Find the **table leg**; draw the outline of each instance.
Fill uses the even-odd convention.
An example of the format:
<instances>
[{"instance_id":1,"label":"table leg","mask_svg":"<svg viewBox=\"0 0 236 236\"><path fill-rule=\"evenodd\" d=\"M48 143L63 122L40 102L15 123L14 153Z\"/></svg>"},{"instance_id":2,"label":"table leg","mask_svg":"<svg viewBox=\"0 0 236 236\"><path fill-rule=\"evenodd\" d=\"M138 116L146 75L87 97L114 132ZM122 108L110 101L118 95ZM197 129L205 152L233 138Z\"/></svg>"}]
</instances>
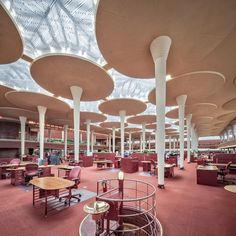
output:
<instances>
[{"instance_id":1,"label":"table leg","mask_svg":"<svg viewBox=\"0 0 236 236\"><path fill-rule=\"evenodd\" d=\"M3 170L2 172L2 167L0 167L0 179L2 179L2 174Z\"/></svg>"},{"instance_id":2,"label":"table leg","mask_svg":"<svg viewBox=\"0 0 236 236\"><path fill-rule=\"evenodd\" d=\"M70 207L71 195L71 188L69 188L69 205Z\"/></svg>"},{"instance_id":3,"label":"table leg","mask_svg":"<svg viewBox=\"0 0 236 236\"><path fill-rule=\"evenodd\" d=\"M35 186L33 184L33 206L35 206Z\"/></svg>"},{"instance_id":4,"label":"table leg","mask_svg":"<svg viewBox=\"0 0 236 236\"><path fill-rule=\"evenodd\" d=\"M47 190L45 190L45 216L47 216Z\"/></svg>"}]
</instances>

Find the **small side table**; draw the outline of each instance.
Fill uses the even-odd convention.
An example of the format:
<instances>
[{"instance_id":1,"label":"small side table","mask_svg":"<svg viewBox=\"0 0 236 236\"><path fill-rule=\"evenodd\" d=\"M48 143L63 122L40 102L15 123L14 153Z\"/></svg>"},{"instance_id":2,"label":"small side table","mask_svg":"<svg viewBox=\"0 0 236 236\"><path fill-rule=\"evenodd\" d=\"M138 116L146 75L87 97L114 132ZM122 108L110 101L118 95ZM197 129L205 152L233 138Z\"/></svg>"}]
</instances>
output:
<instances>
[{"instance_id":1,"label":"small side table","mask_svg":"<svg viewBox=\"0 0 236 236\"><path fill-rule=\"evenodd\" d=\"M104 217L107 211L109 210L110 206L107 202L101 201L96 201L89 203L85 205L84 206L83 210L87 213L92 215L92 218L95 222L96 220L96 234L94 235L99 236L104 230Z\"/></svg>"}]
</instances>

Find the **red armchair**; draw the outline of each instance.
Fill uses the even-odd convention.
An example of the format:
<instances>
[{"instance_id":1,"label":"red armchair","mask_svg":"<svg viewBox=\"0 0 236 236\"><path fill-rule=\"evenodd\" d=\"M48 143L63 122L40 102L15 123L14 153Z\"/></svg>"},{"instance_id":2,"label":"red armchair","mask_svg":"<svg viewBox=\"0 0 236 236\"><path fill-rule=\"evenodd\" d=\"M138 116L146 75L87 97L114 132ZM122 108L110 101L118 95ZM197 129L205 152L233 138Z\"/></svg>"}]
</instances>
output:
<instances>
[{"instance_id":1,"label":"red armchair","mask_svg":"<svg viewBox=\"0 0 236 236\"><path fill-rule=\"evenodd\" d=\"M16 158L12 159L10 162L10 164L14 164L19 165L20 163L20 159Z\"/></svg>"},{"instance_id":2,"label":"red armchair","mask_svg":"<svg viewBox=\"0 0 236 236\"><path fill-rule=\"evenodd\" d=\"M75 181L75 185L72 187L77 189L78 187L79 182L80 183L81 168L80 166L76 166L70 171L68 176L64 176L63 178L70 180ZM60 200L61 202L62 198L66 198L65 203L66 206L67 202L68 200L70 203L71 198L74 198L78 200L79 203L81 195L82 194L72 194L74 195L70 194L72 195L66 195L59 198L59 202Z\"/></svg>"},{"instance_id":3,"label":"red armchair","mask_svg":"<svg viewBox=\"0 0 236 236\"><path fill-rule=\"evenodd\" d=\"M25 183L28 184L31 179L36 176L39 177L39 173L40 175L39 171L38 164L32 163L28 164L25 167Z\"/></svg>"}]
</instances>

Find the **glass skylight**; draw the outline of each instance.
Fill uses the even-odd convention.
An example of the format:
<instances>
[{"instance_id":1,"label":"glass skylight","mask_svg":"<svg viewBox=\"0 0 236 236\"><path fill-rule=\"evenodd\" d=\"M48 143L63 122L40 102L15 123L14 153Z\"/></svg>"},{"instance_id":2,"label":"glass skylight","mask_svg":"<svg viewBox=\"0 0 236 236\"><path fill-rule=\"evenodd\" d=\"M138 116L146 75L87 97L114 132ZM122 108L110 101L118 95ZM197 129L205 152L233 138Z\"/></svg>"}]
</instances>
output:
<instances>
[{"instance_id":1,"label":"glass skylight","mask_svg":"<svg viewBox=\"0 0 236 236\"><path fill-rule=\"evenodd\" d=\"M1 0L15 21L18 27L24 42L24 54L33 59L41 55L49 53L66 53L80 56L93 61L103 67L106 63L98 47L95 35L95 15L97 0L15 0ZM131 78L123 75L111 68L109 72L115 83L114 90L107 99L118 98L135 98L147 102L149 93L155 86L155 79L144 80L136 78ZM0 84L6 85L16 89L21 89L49 94L49 93L38 85L32 78L29 71L30 63L21 59L14 63L6 65L0 65ZM87 111L100 112L98 106L103 100L94 102L81 102L81 111ZM155 106L148 104L148 108L143 114L156 114ZM72 106L72 101L66 99L60 98L68 103ZM166 118L166 122L173 122L173 120ZM114 118L109 117L108 120L112 120ZM167 107L166 111L172 109ZM166 79L170 79L169 75ZM119 117L115 119L119 121Z\"/></svg>"}]
</instances>

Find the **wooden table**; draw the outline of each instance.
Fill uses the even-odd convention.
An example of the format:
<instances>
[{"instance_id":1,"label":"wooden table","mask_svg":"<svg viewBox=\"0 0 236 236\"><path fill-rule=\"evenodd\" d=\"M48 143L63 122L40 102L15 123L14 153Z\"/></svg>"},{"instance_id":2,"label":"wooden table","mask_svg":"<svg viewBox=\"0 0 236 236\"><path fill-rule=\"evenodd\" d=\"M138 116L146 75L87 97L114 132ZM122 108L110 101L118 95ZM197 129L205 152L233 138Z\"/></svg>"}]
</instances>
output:
<instances>
[{"instance_id":1,"label":"wooden table","mask_svg":"<svg viewBox=\"0 0 236 236\"><path fill-rule=\"evenodd\" d=\"M19 164L6 164L0 165L0 179L2 179L2 174L6 172L8 168L15 168L25 166L27 164L33 163L31 162L22 162Z\"/></svg>"},{"instance_id":2,"label":"wooden table","mask_svg":"<svg viewBox=\"0 0 236 236\"><path fill-rule=\"evenodd\" d=\"M60 172L61 170L65 171L65 176L68 176L70 171L76 166L63 165L59 165L58 167L57 165L58 171L58 178L60 176Z\"/></svg>"},{"instance_id":3,"label":"wooden table","mask_svg":"<svg viewBox=\"0 0 236 236\"><path fill-rule=\"evenodd\" d=\"M11 168L9 168L6 170L11 172L11 184L13 185L24 184L25 182L25 174L24 176L25 171L25 167L21 166L23 167ZM53 165L41 165L37 168L42 171L40 174L41 177L47 177L52 175L51 171L51 167L55 166Z\"/></svg>"},{"instance_id":4,"label":"wooden table","mask_svg":"<svg viewBox=\"0 0 236 236\"><path fill-rule=\"evenodd\" d=\"M98 235L103 234L104 230L104 217L107 211L109 210L110 206L107 202L101 201L94 201L96 202L92 202L85 205L84 206L83 210L87 213L92 215L92 218L95 222L96 220L96 235Z\"/></svg>"},{"instance_id":5,"label":"wooden table","mask_svg":"<svg viewBox=\"0 0 236 236\"><path fill-rule=\"evenodd\" d=\"M217 186L217 176L218 168L215 166L203 166L199 165L197 168L197 184L200 184L213 186Z\"/></svg>"},{"instance_id":6,"label":"wooden table","mask_svg":"<svg viewBox=\"0 0 236 236\"><path fill-rule=\"evenodd\" d=\"M224 189L233 193L236 193L236 185L226 185L224 188Z\"/></svg>"},{"instance_id":7,"label":"wooden table","mask_svg":"<svg viewBox=\"0 0 236 236\"><path fill-rule=\"evenodd\" d=\"M141 161L143 167L143 171L146 172L152 171L151 170L151 161Z\"/></svg>"},{"instance_id":8,"label":"wooden table","mask_svg":"<svg viewBox=\"0 0 236 236\"><path fill-rule=\"evenodd\" d=\"M164 169L165 173L165 177L167 178L170 177L174 177L174 170L175 164L171 164L165 163L165 167L164 165L165 171ZM158 164L156 167L157 171L158 169Z\"/></svg>"},{"instance_id":9,"label":"wooden table","mask_svg":"<svg viewBox=\"0 0 236 236\"><path fill-rule=\"evenodd\" d=\"M105 166L110 168L111 166L112 168L113 162L110 160L95 160L93 163L97 164L97 168L101 168L105 167Z\"/></svg>"},{"instance_id":10,"label":"wooden table","mask_svg":"<svg viewBox=\"0 0 236 236\"><path fill-rule=\"evenodd\" d=\"M227 163L210 163L207 165L211 166L215 166L219 169L225 169L227 165ZM229 170L230 169L231 170L235 170L236 168L236 164L230 164Z\"/></svg>"},{"instance_id":11,"label":"wooden table","mask_svg":"<svg viewBox=\"0 0 236 236\"><path fill-rule=\"evenodd\" d=\"M71 187L73 187L75 183L74 181L68 180L62 178L56 177L43 177L41 178L36 178L31 180L30 182L33 186L33 206L34 206L41 201L40 200L44 199L44 215L47 216L48 212L48 198L51 196L56 197L56 199L59 198L60 192L63 189L67 191L69 191L69 199L70 199L71 193ZM51 202L50 200L52 211L56 207L58 206L58 202L55 202L55 198L53 204L51 199ZM68 205L70 206L70 200ZM62 193L64 194L66 192L65 191Z\"/></svg>"},{"instance_id":12,"label":"wooden table","mask_svg":"<svg viewBox=\"0 0 236 236\"><path fill-rule=\"evenodd\" d=\"M215 166L220 169L225 168L227 164L223 163L210 163L207 165L211 166Z\"/></svg>"}]
</instances>

